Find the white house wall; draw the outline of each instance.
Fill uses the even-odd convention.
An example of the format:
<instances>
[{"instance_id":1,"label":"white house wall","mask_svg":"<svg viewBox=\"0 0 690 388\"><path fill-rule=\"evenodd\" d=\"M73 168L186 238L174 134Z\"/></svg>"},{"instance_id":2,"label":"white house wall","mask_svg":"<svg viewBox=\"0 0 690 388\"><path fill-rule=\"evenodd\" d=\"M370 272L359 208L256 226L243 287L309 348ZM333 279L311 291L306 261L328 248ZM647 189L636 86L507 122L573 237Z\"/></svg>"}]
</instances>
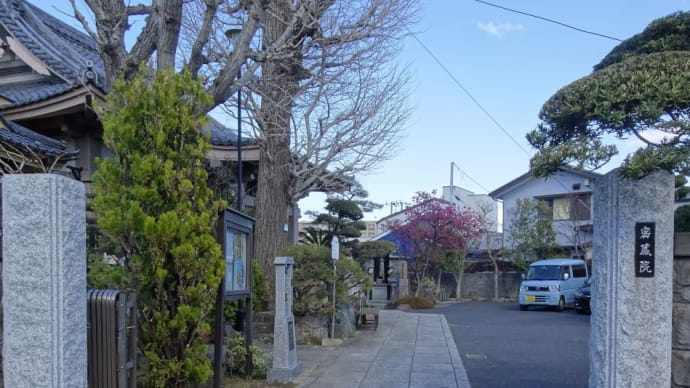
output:
<instances>
[{"instance_id":1,"label":"white house wall","mask_svg":"<svg viewBox=\"0 0 690 388\"><path fill-rule=\"evenodd\" d=\"M495 200L488 195L484 194L476 194L470 191L457 186L444 186L443 191L442 198L456 206L459 210L465 207L478 214L483 215L483 209L488 208L487 218L493 226L491 231L500 233L503 229L503 215L501 210L502 206L501 202Z\"/></svg>"},{"instance_id":2,"label":"white house wall","mask_svg":"<svg viewBox=\"0 0 690 388\"><path fill-rule=\"evenodd\" d=\"M514 187L499 196L503 200L505 233L504 238L506 243L509 241L508 230L512 222L514 209L515 209L517 199L541 197L548 196L561 196L591 193L591 179L586 186L586 178L580 175L567 171L562 171L549 178L530 178L521 183L517 183ZM556 244L563 246L573 245L571 239L558 231L563 229L563 225L566 221L554 221L554 229L557 229L557 233ZM580 184L579 190L572 189L575 184ZM590 220L580 223L591 223L591 218Z\"/></svg>"}]
</instances>

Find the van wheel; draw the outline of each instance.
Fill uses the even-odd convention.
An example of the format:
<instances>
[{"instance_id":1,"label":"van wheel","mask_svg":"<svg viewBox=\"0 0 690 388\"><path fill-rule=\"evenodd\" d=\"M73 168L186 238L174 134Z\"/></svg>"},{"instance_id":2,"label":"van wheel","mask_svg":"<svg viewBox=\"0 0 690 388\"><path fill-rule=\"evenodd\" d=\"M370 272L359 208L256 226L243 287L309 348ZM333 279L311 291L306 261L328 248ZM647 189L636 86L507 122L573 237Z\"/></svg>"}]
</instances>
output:
<instances>
[{"instance_id":1,"label":"van wheel","mask_svg":"<svg viewBox=\"0 0 690 388\"><path fill-rule=\"evenodd\" d=\"M561 296L560 300L559 298L559 303L556 308L557 311L562 312L564 310L565 306L564 298Z\"/></svg>"},{"instance_id":2,"label":"van wheel","mask_svg":"<svg viewBox=\"0 0 690 388\"><path fill-rule=\"evenodd\" d=\"M528 309L528 305L524 305L522 303L519 307L521 311L527 311Z\"/></svg>"}]
</instances>

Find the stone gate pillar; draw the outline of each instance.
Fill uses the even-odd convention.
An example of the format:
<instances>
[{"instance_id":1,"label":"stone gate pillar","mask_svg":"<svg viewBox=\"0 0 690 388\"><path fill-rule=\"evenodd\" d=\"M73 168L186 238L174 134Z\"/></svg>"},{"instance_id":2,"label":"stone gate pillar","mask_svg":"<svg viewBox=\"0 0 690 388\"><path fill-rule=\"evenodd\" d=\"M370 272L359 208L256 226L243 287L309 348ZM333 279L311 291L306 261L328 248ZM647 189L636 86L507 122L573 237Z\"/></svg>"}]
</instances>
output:
<instances>
[{"instance_id":1,"label":"stone gate pillar","mask_svg":"<svg viewBox=\"0 0 690 388\"><path fill-rule=\"evenodd\" d=\"M275 288L276 292L274 325L273 360L272 368L268 369L268 381L288 382L295 379L301 370L301 365L298 360L297 355L295 331L295 322L293 312L293 289L292 284L294 261L293 257L276 257L274 262L275 268Z\"/></svg>"},{"instance_id":2,"label":"stone gate pillar","mask_svg":"<svg viewBox=\"0 0 690 388\"><path fill-rule=\"evenodd\" d=\"M4 326L3 347L4 387L87 387L87 381L85 204L84 185L80 182L53 174L17 174L2 177L3 269L2 277Z\"/></svg>"},{"instance_id":3,"label":"stone gate pillar","mask_svg":"<svg viewBox=\"0 0 690 388\"><path fill-rule=\"evenodd\" d=\"M592 308L590 342L590 387L670 387L671 368L672 298L673 273L674 179L671 173L658 172L637 181L624 180L615 170L595 181L593 200L594 234L592 268Z\"/></svg>"}]
</instances>

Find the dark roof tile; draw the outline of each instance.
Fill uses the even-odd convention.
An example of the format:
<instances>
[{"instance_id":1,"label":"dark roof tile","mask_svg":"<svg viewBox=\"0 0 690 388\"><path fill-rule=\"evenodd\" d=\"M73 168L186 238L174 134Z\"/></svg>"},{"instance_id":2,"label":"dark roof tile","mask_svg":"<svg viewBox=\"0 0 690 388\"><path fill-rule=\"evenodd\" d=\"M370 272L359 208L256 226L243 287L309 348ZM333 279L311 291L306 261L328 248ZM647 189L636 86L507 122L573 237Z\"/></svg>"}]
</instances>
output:
<instances>
[{"instance_id":1,"label":"dark roof tile","mask_svg":"<svg viewBox=\"0 0 690 388\"><path fill-rule=\"evenodd\" d=\"M0 114L0 120L6 129L0 128L0 141L8 142L18 147L25 147L37 153L48 156L62 156L75 157L79 151L68 151L65 143L40 134L11 121L6 119Z\"/></svg>"},{"instance_id":2,"label":"dark roof tile","mask_svg":"<svg viewBox=\"0 0 690 388\"><path fill-rule=\"evenodd\" d=\"M10 34L50 68L55 75L74 87L81 85L85 82L84 74L87 69L87 63L91 62L93 71L95 75L94 84L103 90L105 89L105 76L103 62L100 56L98 47L91 37L56 18L25 0L0 0L0 21Z\"/></svg>"},{"instance_id":3,"label":"dark roof tile","mask_svg":"<svg viewBox=\"0 0 690 388\"><path fill-rule=\"evenodd\" d=\"M217 146L237 146L237 139L238 135L236 130L228 128L209 115L210 122L204 129L204 133L210 133L210 143ZM254 138L242 137L242 145L248 145L256 142Z\"/></svg>"},{"instance_id":4,"label":"dark roof tile","mask_svg":"<svg viewBox=\"0 0 690 388\"><path fill-rule=\"evenodd\" d=\"M36 102L65 93L75 88L75 86L52 79L48 79L43 81L19 84L0 85L0 96L13 102L9 105L4 106L4 108L28 104Z\"/></svg>"},{"instance_id":5,"label":"dark roof tile","mask_svg":"<svg viewBox=\"0 0 690 388\"><path fill-rule=\"evenodd\" d=\"M93 81L101 90L106 91L104 67L97 44L90 36L74 28L37 7L25 0L0 0L0 23L33 54L46 64L55 75L41 81L22 84L0 85L0 96L11 101L13 107L32 103L65 93L81 86L84 81L83 74L87 67L87 61L91 62L96 76ZM237 146L237 131L226 127L212 118L204 132L210 133L210 140L213 145L224 146ZM242 140L242 145L256 143L255 139L248 138Z\"/></svg>"}]
</instances>

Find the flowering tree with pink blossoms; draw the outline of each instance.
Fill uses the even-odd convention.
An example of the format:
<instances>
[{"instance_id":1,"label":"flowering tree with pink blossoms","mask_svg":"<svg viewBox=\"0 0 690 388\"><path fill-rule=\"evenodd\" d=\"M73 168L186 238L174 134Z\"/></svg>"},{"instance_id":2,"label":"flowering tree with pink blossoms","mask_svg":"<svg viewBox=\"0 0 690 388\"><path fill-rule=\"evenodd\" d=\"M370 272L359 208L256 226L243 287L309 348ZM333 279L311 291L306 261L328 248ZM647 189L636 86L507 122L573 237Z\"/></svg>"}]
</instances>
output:
<instances>
[{"instance_id":1,"label":"flowering tree with pink blossoms","mask_svg":"<svg viewBox=\"0 0 690 388\"><path fill-rule=\"evenodd\" d=\"M423 192L417 192L413 199L414 205L405 210L406 219L395 221L389 225L391 232L397 236L400 249L414 258L410 265L417 284L415 295L419 295L422 282L426 277L430 265L440 263L446 258L450 251L463 263L470 241L480 234L481 222L480 217L469 209L458 210L450 203L434 197L431 193Z\"/></svg>"}]
</instances>

